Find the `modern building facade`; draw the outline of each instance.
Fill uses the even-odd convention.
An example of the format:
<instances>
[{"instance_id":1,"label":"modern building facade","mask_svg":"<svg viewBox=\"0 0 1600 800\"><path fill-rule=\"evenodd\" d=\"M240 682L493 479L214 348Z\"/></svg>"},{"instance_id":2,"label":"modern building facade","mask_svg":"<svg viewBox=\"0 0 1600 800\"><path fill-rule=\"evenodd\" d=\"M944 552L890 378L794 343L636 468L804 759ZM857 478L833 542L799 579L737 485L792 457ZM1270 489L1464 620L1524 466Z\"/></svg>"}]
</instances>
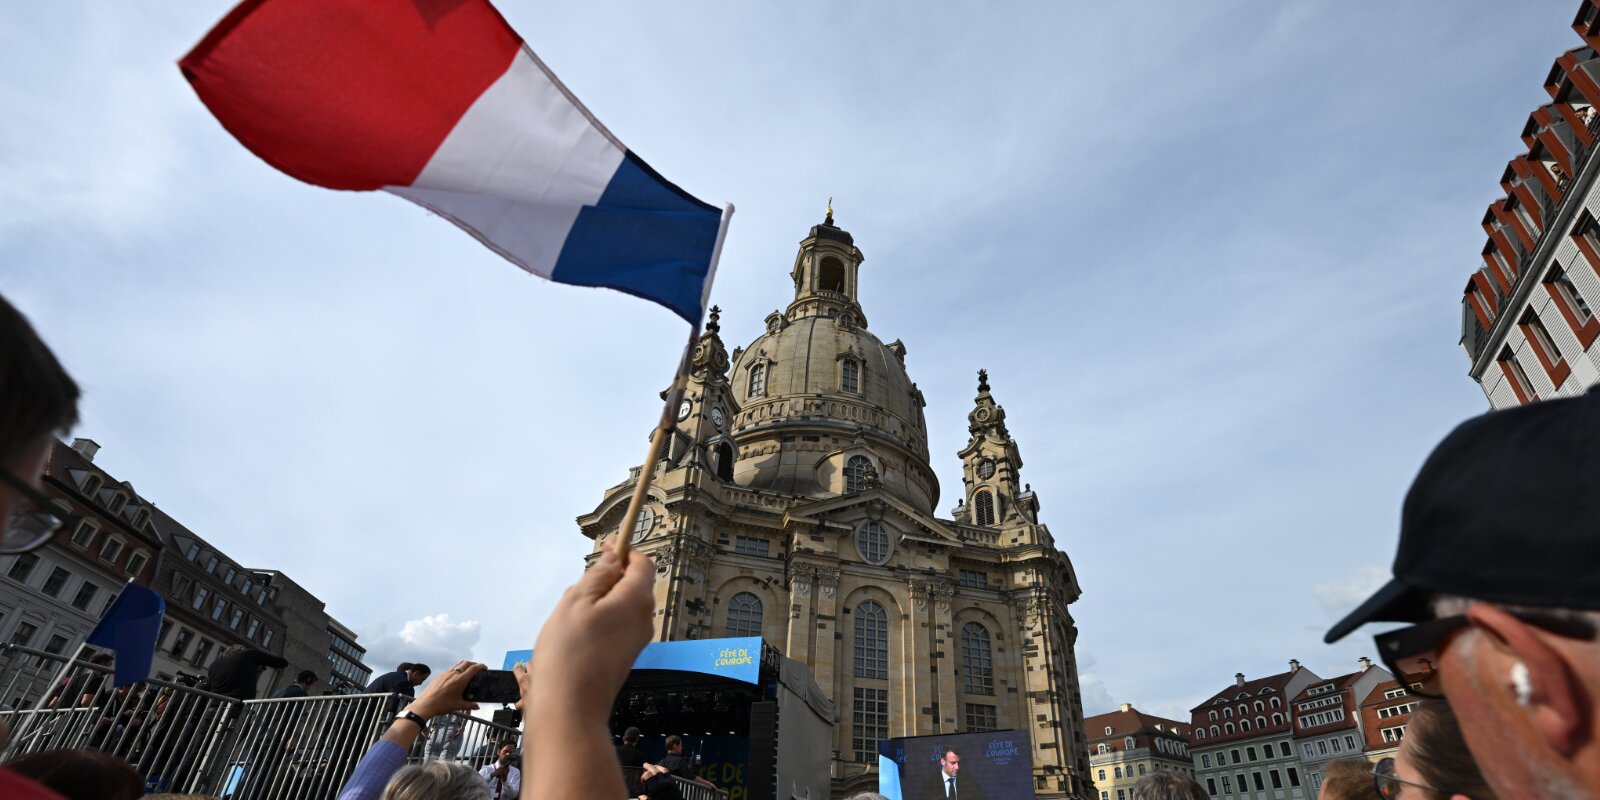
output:
<instances>
[{"instance_id":1,"label":"modern building facade","mask_svg":"<svg viewBox=\"0 0 1600 800\"><path fill-rule=\"evenodd\" d=\"M1097 795L1102 800L1130 800L1134 784L1144 776L1158 770L1170 770L1193 776L1194 772L1188 744L1189 724L1142 713L1128 704L1121 704L1118 711L1088 717L1085 721L1091 773Z\"/></svg>"},{"instance_id":2,"label":"modern building facade","mask_svg":"<svg viewBox=\"0 0 1600 800\"><path fill-rule=\"evenodd\" d=\"M907 346L897 340L886 344L873 332L857 290L863 253L829 215L802 240L790 274L793 302L766 317L761 336L728 354L715 308L694 356L693 374L665 457L656 465L647 505L635 519L623 519L640 467L577 521L598 555L616 535L627 535L658 564L656 640L760 635L791 658L806 663L841 713L834 732L832 774L836 796L875 787L878 741L889 737L994 729L1024 729L1032 739L1035 786L1040 797L1092 799L1074 645L1077 631L1068 607L1081 593L1070 561L1040 518L1040 497L1021 479L1022 458L983 372L967 422L969 441L959 454L963 476L950 517L937 516L940 488L929 458L923 395L906 371Z\"/></svg>"},{"instance_id":3,"label":"modern building facade","mask_svg":"<svg viewBox=\"0 0 1600 800\"><path fill-rule=\"evenodd\" d=\"M45 546L33 552L0 557L0 641L57 654L69 654L94 626L103 612L126 582L150 585L162 561L163 543L152 522L153 509L128 483L117 480L92 463L99 445L81 438L70 445L55 441L42 480L43 490L74 520ZM5 697L0 702L12 708L33 701L34 697Z\"/></svg>"},{"instance_id":4,"label":"modern building facade","mask_svg":"<svg viewBox=\"0 0 1600 800\"><path fill-rule=\"evenodd\" d=\"M1360 705L1380 683L1393 681L1392 675L1380 667L1374 667L1368 658L1360 658L1358 671L1331 679L1312 683L1292 699L1293 734L1304 777L1310 784L1310 793L1314 798L1320 791L1326 765L1332 760L1364 756L1365 742Z\"/></svg>"},{"instance_id":5,"label":"modern building facade","mask_svg":"<svg viewBox=\"0 0 1600 800\"><path fill-rule=\"evenodd\" d=\"M356 633L329 616L327 627L329 642L328 656L332 672L327 682L335 693L360 693L371 680L372 671L364 662L366 650L358 644Z\"/></svg>"},{"instance_id":6,"label":"modern building facade","mask_svg":"<svg viewBox=\"0 0 1600 800\"><path fill-rule=\"evenodd\" d=\"M1404 736L1407 724L1418 699L1397 681L1391 679L1378 683L1368 694L1361 704L1359 711L1363 736L1364 755L1370 760L1374 761L1395 755Z\"/></svg>"},{"instance_id":7,"label":"modern building facade","mask_svg":"<svg viewBox=\"0 0 1600 800\"><path fill-rule=\"evenodd\" d=\"M1584 43L1559 56L1543 82L1551 101L1533 110L1521 132L1526 151L1512 158L1500 176L1504 196L1491 203L1481 222L1486 235L1480 268L1471 276L1464 290L1462 347L1471 364L1469 374L1482 388L1493 408L1504 408L1548 398L1581 394L1600 377L1600 322L1594 311L1600 301L1600 189L1596 183L1600 160L1593 157L1600 134L1600 68L1596 48L1600 46L1600 0L1582 0L1572 26Z\"/></svg>"},{"instance_id":8,"label":"modern building facade","mask_svg":"<svg viewBox=\"0 0 1600 800\"><path fill-rule=\"evenodd\" d=\"M1191 749L1196 777L1212 797L1221 800L1309 800L1317 795L1305 779L1294 745L1289 700L1322 679L1295 660L1290 660L1288 672L1248 681L1242 673L1236 674L1234 684L1221 690L1191 711Z\"/></svg>"}]
</instances>

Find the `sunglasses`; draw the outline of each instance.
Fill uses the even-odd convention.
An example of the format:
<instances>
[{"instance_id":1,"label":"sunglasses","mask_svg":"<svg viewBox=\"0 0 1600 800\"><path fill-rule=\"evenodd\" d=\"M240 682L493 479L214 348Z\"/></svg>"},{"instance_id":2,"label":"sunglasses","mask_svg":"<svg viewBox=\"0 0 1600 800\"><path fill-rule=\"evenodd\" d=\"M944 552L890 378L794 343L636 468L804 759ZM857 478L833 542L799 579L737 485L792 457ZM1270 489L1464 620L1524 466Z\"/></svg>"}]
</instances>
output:
<instances>
[{"instance_id":1,"label":"sunglasses","mask_svg":"<svg viewBox=\"0 0 1600 800\"><path fill-rule=\"evenodd\" d=\"M1394 757L1385 757L1377 762L1371 771L1374 778L1374 787L1379 797L1385 800L1393 800L1398 797L1405 786L1414 787L1435 796L1446 796L1450 794L1424 784L1404 780L1396 776Z\"/></svg>"},{"instance_id":2,"label":"sunglasses","mask_svg":"<svg viewBox=\"0 0 1600 800\"><path fill-rule=\"evenodd\" d=\"M56 503L28 483L7 470L0 467L0 482L8 486L26 501L23 507L13 510L7 518L0 521L0 554L12 554L28 552L44 545L74 517L58 509Z\"/></svg>"},{"instance_id":3,"label":"sunglasses","mask_svg":"<svg viewBox=\"0 0 1600 800\"><path fill-rule=\"evenodd\" d=\"M1374 639L1380 658L1396 679L1414 695L1430 698L1439 698L1443 696L1438 684L1437 666L1439 648L1457 631L1471 624L1465 615L1457 615L1428 621L1376 635ZM1563 637L1591 641L1600 633L1594 625L1583 620L1533 612L1507 611L1510 615L1523 622Z\"/></svg>"}]
</instances>

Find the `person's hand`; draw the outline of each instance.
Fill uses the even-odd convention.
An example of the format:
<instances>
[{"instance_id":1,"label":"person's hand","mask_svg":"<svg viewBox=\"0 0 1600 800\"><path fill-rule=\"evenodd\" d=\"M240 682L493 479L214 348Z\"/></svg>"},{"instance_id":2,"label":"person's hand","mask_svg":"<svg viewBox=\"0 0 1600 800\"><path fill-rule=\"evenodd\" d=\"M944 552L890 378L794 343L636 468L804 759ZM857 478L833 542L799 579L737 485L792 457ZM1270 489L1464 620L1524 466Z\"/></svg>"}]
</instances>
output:
<instances>
[{"instance_id":1,"label":"person's hand","mask_svg":"<svg viewBox=\"0 0 1600 800\"><path fill-rule=\"evenodd\" d=\"M463 699L462 695L471 677L487 668L484 664L466 661L460 661L451 668L437 675L421 695L408 705L407 709L427 719L455 711L478 709L478 704Z\"/></svg>"},{"instance_id":2,"label":"person's hand","mask_svg":"<svg viewBox=\"0 0 1600 800\"><path fill-rule=\"evenodd\" d=\"M637 656L653 634L655 564L635 549L629 551L625 568L614 551L608 548L574 585L568 588L545 624L537 640L530 669L517 666L515 671L523 691L525 717L543 722L551 714L560 719L591 721L603 724Z\"/></svg>"}]
</instances>

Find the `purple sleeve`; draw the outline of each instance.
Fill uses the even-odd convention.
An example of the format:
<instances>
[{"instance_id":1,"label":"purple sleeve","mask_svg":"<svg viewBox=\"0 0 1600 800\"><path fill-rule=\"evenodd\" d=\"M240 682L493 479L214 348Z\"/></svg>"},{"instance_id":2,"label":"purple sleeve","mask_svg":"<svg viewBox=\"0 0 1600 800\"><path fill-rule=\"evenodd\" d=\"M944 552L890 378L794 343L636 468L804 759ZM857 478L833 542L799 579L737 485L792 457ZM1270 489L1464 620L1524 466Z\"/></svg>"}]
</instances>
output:
<instances>
[{"instance_id":1,"label":"purple sleeve","mask_svg":"<svg viewBox=\"0 0 1600 800\"><path fill-rule=\"evenodd\" d=\"M407 761L407 750L394 743L380 738L367 752L339 794L337 800L377 800L392 776Z\"/></svg>"}]
</instances>

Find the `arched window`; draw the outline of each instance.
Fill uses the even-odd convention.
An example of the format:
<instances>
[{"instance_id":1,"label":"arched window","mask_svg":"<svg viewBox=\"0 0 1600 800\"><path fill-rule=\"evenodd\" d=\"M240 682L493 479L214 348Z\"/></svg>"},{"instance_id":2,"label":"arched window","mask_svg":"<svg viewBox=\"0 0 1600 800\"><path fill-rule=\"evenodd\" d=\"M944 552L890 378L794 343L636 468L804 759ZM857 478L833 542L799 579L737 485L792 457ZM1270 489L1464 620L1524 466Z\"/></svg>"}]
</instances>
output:
<instances>
[{"instance_id":1,"label":"arched window","mask_svg":"<svg viewBox=\"0 0 1600 800\"><path fill-rule=\"evenodd\" d=\"M761 636L762 631L763 604L757 596L748 592L741 592L734 595L729 602L727 617L727 636L734 637Z\"/></svg>"},{"instance_id":2,"label":"arched window","mask_svg":"<svg viewBox=\"0 0 1600 800\"><path fill-rule=\"evenodd\" d=\"M1262 701L1256 700L1253 705L1255 711L1262 711L1264 707Z\"/></svg>"},{"instance_id":3,"label":"arched window","mask_svg":"<svg viewBox=\"0 0 1600 800\"><path fill-rule=\"evenodd\" d=\"M1275 711L1272 716L1272 720L1274 725L1279 725L1283 723L1283 715Z\"/></svg>"},{"instance_id":4,"label":"arched window","mask_svg":"<svg viewBox=\"0 0 1600 800\"><path fill-rule=\"evenodd\" d=\"M859 605L855 610L854 627L854 676L860 678L887 679L888 643L888 628L887 615L883 607L874 601L868 600Z\"/></svg>"},{"instance_id":5,"label":"arched window","mask_svg":"<svg viewBox=\"0 0 1600 800\"><path fill-rule=\"evenodd\" d=\"M844 358L841 362L841 379L840 383L841 391L855 393L859 393L859 383L860 363L853 358Z\"/></svg>"},{"instance_id":6,"label":"arched window","mask_svg":"<svg viewBox=\"0 0 1600 800\"><path fill-rule=\"evenodd\" d=\"M1267 727L1266 718L1258 715L1255 719L1258 729L1263 729Z\"/></svg>"},{"instance_id":7,"label":"arched window","mask_svg":"<svg viewBox=\"0 0 1600 800\"><path fill-rule=\"evenodd\" d=\"M1097 754L1102 755L1107 754L1108 750L1107 745L1102 743L1097 746Z\"/></svg>"},{"instance_id":8,"label":"arched window","mask_svg":"<svg viewBox=\"0 0 1600 800\"><path fill-rule=\"evenodd\" d=\"M1224 726L1224 734L1233 734L1235 731L1235 725L1231 722L1227 722Z\"/></svg>"},{"instance_id":9,"label":"arched window","mask_svg":"<svg viewBox=\"0 0 1600 800\"><path fill-rule=\"evenodd\" d=\"M1212 737L1220 736L1219 727L1213 724L1210 728L1210 733Z\"/></svg>"},{"instance_id":10,"label":"arched window","mask_svg":"<svg viewBox=\"0 0 1600 800\"><path fill-rule=\"evenodd\" d=\"M1245 717L1249 715L1249 709L1247 705L1241 704L1239 707L1239 714L1241 718Z\"/></svg>"},{"instance_id":11,"label":"arched window","mask_svg":"<svg viewBox=\"0 0 1600 800\"><path fill-rule=\"evenodd\" d=\"M1130 736L1124 738L1124 745L1125 749L1130 750L1134 748L1135 744L1134 738Z\"/></svg>"},{"instance_id":12,"label":"arched window","mask_svg":"<svg viewBox=\"0 0 1600 800\"><path fill-rule=\"evenodd\" d=\"M1231 707L1223 708L1224 718L1232 718L1233 714L1233 711Z\"/></svg>"},{"instance_id":13,"label":"arched window","mask_svg":"<svg viewBox=\"0 0 1600 800\"><path fill-rule=\"evenodd\" d=\"M1123 771L1121 766L1114 766L1114 778L1119 779L1123 778Z\"/></svg>"},{"instance_id":14,"label":"arched window","mask_svg":"<svg viewBox=\"0 0 1600 800\"><path fill-rule=\"evenodd\" d=\"M1249 719L1241 719L1239 724L1241 731L1247 731L1251 730L1251 723Z\"/></svg>"},{"instance_id":15,"label":"arched window","mask_svg":"<svg viewBox=\"0 0 1600 800\"><path fill-rule=\"evenodd\" d=\"M829 257L822 260L818 274L818 283L817 288L824 291L830 291L843 293L845 289L845 272L843 264L837 258Z\"/></svg>"},{"instance_id":16,"label":"arched window","mask_svg":"<svg viewBox=\"0 0 1600 800\"><path fill-rule=\"evenodd\" d=\"M994 691L993 682L993 666L990 635L984 626L976 622L968 622L961 629L961 647L963 682L963 691L973 694L992 695Z\"/></svg>"},{"instance_id":17,"label":"arched window","mask_svg":"<svg viewBox=\"0 0 1600 800\"><path fill-rule=\"evenodd\" d=\"M1206 730L1203 728L1198 728L1195 730L1196 738L1202 740L1206 738Z\"/></svg>"},{"instance_id":18,"label":"arched window","mask_svg":"<svg viewBox=\"0 0 1600 800\"><path fill-rule=\"evenodd\" d=\"M1098 769L1097 779L1102 781L1106 780L1106 773L1104 769Z\"/></svg>"},{"instance_id":19,"label":"arched window","mask_svg":"<svg viewBox=\"0 0 1600 800\"><path fill-rule=\"evenodd\" d=\"M765 394L765 364L756 364L749 370L748 397L757 397Z\"/></svg>"},{"instance_id":20,"label":"arched window","mask_svg":"<svg viewBox=\"0 0 1600 800\"><path fill-rule=\"evenodd\" d=\"M1218 717L1216 712L1213 710L1209 712L1209 719L1212 721L1216 721Z\"/></svg>"},{"instance_id":21,"label":"arched window","mask_svg":"<svg viewBox=\"0 0 1600 800\"><path fill-rule=\"evenodd\" d=\"M846 493L852 493L861 491L865 488L866 476L871 468L871 462L866 456L854 455L847 460L844 472Z\"/></svg>"},{"instance_id":22,"label":"arched window","mask_svg":"<svg viewBox=\"0 0 1600 800\"><path fill-rule=\"evenodd\" d=\"M1272 708L1277 708L1280 704L1280 698L1275 696L1270 699L1270 704Z\"/></svg>"},{"instance_id":23,"label":"arched window","mask_svg":"<svg viewBox=\"0 0 1600 800\"><path fill-rule=\"evenodd\" d=\"M715 450L717 458L716 469L717 478L728 483L733 480L734 464L735 459L733 449L728 442L722 442L717 445Z\"/></svg>"},{"instance_id":24,"label":"arched window","mask_svg":"<svg viewBox=\"0 0 1600 800\"><path fill-rule=\"evenodd\" d=\"M981 490L974 495L975 523L981 526L988 526L994 524L994 505L992 495L987 490Z\"/></svg>"},{"instance_id":25,"label":"arched window","mask_svg":"<svg viewBox=\"0 0 1600 800\"><path fill-rule=\"evenodd\" d=\"M883 529L880 523L873 521L867 521L858 530L856 536L856 542L859 554L863 560L871 564L880 564L887 560L890 550L889 536Z\"/></svg>"},{"instance_id":26,"label":"arched window","mask_svg":"<svg viewBox=\"0 0 1600 800\"><path fill-rule=\"evenodd\" d=\"M632 541L637 542L643 539L650 529L653 523L653 513L649 507L640 508L632 533Z\"/></svg>"}]
</instances>

